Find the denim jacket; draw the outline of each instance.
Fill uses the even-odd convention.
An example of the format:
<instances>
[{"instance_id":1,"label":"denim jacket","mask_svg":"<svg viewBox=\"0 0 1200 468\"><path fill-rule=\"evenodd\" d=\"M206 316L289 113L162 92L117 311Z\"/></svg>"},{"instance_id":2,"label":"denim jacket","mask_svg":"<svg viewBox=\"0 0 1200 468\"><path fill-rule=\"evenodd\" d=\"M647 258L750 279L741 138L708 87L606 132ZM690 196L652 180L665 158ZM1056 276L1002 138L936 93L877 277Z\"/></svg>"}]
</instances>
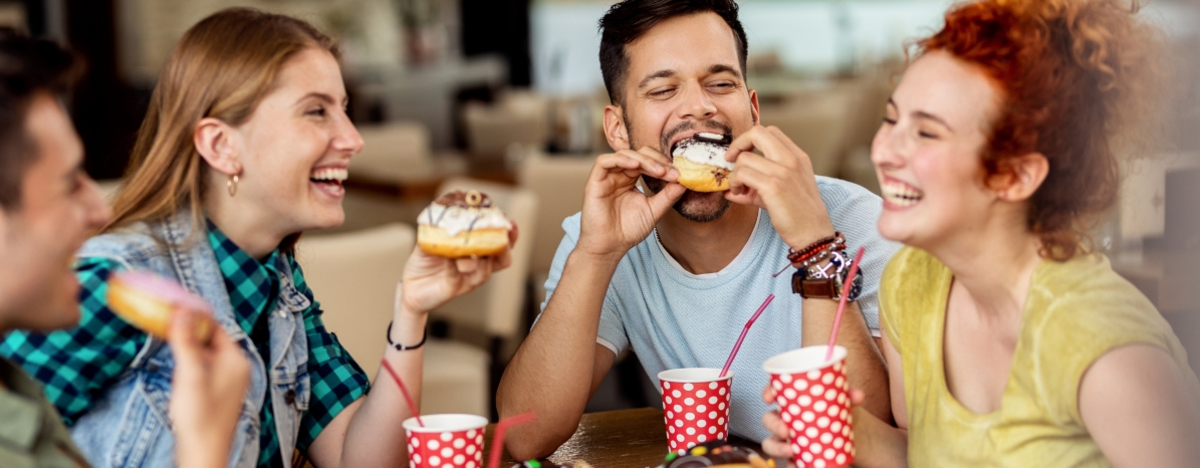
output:
<instances>
[{"instance_id":1,"label":"denim jacket","mask_svg":"<svg viewBox=\"0 0 1200 468\"><path fill-rule=\"evenodd\" d=\"M81 259L98 257L115 261L131 270L148 270L180 282L186 289L203 297L212 305L215 318L229 336L243 348L251 367L251 379L234 435L229 467L255 468L259 455L260 414L263 404L271 404L284 468L290 467L302 415L308 406L310 384L307 369L308 344L305 334L302 312L310 306L310 300L295 288L291 271L282 271L279 297L268 318L271 363L268 369L252 341L237 324L214 252L203 236L203 225L193 226L192 211L184 209L164 221L136 224L127 229L98 236L87 241L77 255ZM175 467L174 440L167 408L174 362L171 351L161 340L149 338L129 367L86 414L79 418L70 431L81 452L97 467ZM268 393L271 401L262 401Z\"/></svg>"}]
</instances>

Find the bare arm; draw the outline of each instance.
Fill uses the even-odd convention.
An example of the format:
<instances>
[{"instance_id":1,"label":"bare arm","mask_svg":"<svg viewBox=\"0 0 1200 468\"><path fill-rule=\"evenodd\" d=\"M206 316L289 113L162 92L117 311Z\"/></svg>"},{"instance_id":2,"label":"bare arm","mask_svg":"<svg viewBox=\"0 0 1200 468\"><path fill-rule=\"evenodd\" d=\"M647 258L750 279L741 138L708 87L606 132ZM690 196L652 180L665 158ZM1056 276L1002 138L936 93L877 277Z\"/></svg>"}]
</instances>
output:
<instances>
[{"instance_id":1,"label":"bare arm","mask_svg":"<svg viewBox=\"0 0 1200 468\"><path fill-rule=\"evenodd\" d=\"M540 319L514 355L503 375L497 393L497 407L500 418L532 410L537 416L536 423L514 426L506 439L506 445L511 455L518 460L544 457L553 452L574 433L588 400L613 364L615 357L611 351L596 343L601 309L607 284L611 279L616 262L585 258L577 251L568 258L561 280Z\"/></svg>"},{"instance_id":2,"label":"bare arm","mask_svg":"<svg viewBox=\"0 0 1200 468\"><path fill-rule=\"evenodd\" d=\"M907 445L908 441L907 430L908 424L904 388L903 372L900 354L890 342L885 334L880 342L887 365L891 409L897 428L859 407L853 409L855 439L858 445L855 466L871 468L907 467Z\"/></svg>"},{"instance_id":3,"label":"bare arm","mask_svg":"<svg viewBox=\"0 0 1200 468\"><path fill-rule=\"evenodd\" d=\"M874 343L858 305L850 302L846 307L837 337L837 344L847 348L847 374L851 388L861 390L865 396L865 400L858 408L866 410L885 423L890 424L892 415L891 404L888 391L888 373L882 356ZM803 301L802 332L803 346L823 345L828 343L836 313L837 301L825 299L807 299Z\"/></svg>"},{"instance_id":4,"label":"bare arm","mask_svg":"<svg viewBox=\"0 0 1200 468\"><path fill-rule=\"evenodd\" d=\"M1200 444L1195 443L1200 430L1200 410L1196 395L1191 394L1183 373L1166 352L1153 346L1140 344L1116 348L1101 356L1084 374L1079 391L1079 411L1086 427L1104 454L1115 467L1194 467L1200 460Z\"/></svg>"},{"instance_id":5,"label":"bare arm","mask_svg":"<svg viewBox=\"0 0 1200 468\"><path fill-rule=\"evenodd\" d=\"M514 427L506 441L510 454L519 460L547 456L573 434L590 396L611 367L615 356L596 342L604 296L617 266L629 249L647 237L659 219L683 193L684 189L676 183L668 183L658 194L647 196L636 189L636 181L643 174L674 182L678 172L669 168L669 158L645 147L640 151L625 150L599 156L586 184L579 239L564 264L560 281L536 326L522 344L503 375L497 394L497 408L501 417L527 411L537 412L537 423Z\"/></svg>"},{"instance_id":6,"label":"bare arm","mask_svg":"<svg viewBox=\"0 0 1200 468\"><path fill-rule=\"evenodd\" d=\"M344 408L320 433L309 449L308 454L314 465L323 468L389 466L405 466L408 462L406 435L401 422L414 415L401 391L383 368L369 394ZM501 270L511 264L511 256L508 250L496 257L449 259L433 256L416 249L406 264L402 280L397 287L391 339L394 343L413 344L420 342L424 333L428 311L437 308L451 299L473 290L488 280L493 272ZM420 406L423 368L423 348L401 351L387 346L383 358L404 382L416 405ZM510 247L516 242L517 230L515 224L510 233Z\"/></svg>"},{"instance_id":7,"label":"bare arm","mask_svg":"<svg viewBox=\"0 0 1200 468\"><path fill-rule=\"evenodd\" d=\"M776 127L756 126L732 141L726 159L738 163L730 178L730 189L725 198L737 203L756 206L767 210L775 230L790 247L797 250L834 233L834 228L820 194L808 155ZM866 393L866 409L885 421L890 419L889 401L886 395L886 374L882 358L871 337L857 303L847 307L838 335L838 344L847 348L850 385ZM828 342L838 302L826 299L806 299L804 303L802 342L804 346L820 345Z\"/></svg>"}]
</instances>

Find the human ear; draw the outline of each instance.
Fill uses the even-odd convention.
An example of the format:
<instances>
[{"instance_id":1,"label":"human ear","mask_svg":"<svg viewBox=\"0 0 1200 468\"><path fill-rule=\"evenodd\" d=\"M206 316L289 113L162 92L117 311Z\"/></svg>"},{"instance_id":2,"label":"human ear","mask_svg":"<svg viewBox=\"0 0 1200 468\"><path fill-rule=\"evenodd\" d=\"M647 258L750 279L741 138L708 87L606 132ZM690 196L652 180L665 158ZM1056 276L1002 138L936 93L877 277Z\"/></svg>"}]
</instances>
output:
<instances>
[{"instance_id":1,"label":"human ear","mask_svg":"<svg viewBox=\"0 0 1200 468\"><path fill-rule=\"evenodd\" d=\"M226 123L217 118L207 117L200 120L193 134L193 144L202 158L217 171L230 176L241 173L242 169L236 145L234 144L235 130Z\"/></svg>"},{"instance_id":2,"label":"human ear","mask_svg":"<svg viewBox=\"0 0 1200 468\"><path fill-rule=\"evenodd\" d=\"M1044 181L1048 173L1048 159L1038 151L1017 157L1007 159L1003 164L1005 171L993 177L992 187L996 192L999 199L1012 202L1020 202L1029 199L1036 191Z\"/></svg>"},{"instance_id":3,"label":"human ear","mask_svg":"<svg viewBox=\"0 0 1200 468\"><path fill-rule=\"evenodd\" d=\"M625 125L625 121L623 117L623 108L614 104L610 104L604 108L604 129L607 141L610 147L615 151L630 149L629 130Z\"/></svg>"},{"instance_id":4,"label":"human ear","mask_svg":"<svg viewBox=\"0 0 1200 468\"><path fill-rule=\"evenodd\" d=\"M751 107L753 122L757 126L760 122L760 116L759 103L756 91L752 89L749 91L749 95Z\"/></svg>"}]
</instances>

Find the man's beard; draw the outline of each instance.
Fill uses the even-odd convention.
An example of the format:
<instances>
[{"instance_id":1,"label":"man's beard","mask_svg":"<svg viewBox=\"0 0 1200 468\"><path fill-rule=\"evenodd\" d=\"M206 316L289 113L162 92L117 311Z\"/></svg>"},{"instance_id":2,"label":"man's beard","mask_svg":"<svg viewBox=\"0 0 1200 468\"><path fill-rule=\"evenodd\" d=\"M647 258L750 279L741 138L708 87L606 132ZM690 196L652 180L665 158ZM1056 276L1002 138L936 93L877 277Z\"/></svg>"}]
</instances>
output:
<instances>
[{"instance_id":1,"label":"man's beard","mask_svg":"<svg viewBox=\"0 0 1200 468\"><path fill-rule=\"evenodd\" d=\"M731 206L731 202L724 197L724 192L696 192L688 189L683 195L673 206L674 210L686 219L695 222L710 222L719 219L727 210ZM670 143L671 138L681 132L693 129L697 126L695 122L685 121L663 133L658 150L669 157ZM642 179L647 189L653 194L658 194L667 183L663 180L651 177L643 174ZM724 134L732 134L731 128L723 123L707 119L701 126L705 129L718 131ZM644 146L633 141L630 118L624 116L626 128L629 132L631 145L635 150Z\"/></svg>"}]
</instances>

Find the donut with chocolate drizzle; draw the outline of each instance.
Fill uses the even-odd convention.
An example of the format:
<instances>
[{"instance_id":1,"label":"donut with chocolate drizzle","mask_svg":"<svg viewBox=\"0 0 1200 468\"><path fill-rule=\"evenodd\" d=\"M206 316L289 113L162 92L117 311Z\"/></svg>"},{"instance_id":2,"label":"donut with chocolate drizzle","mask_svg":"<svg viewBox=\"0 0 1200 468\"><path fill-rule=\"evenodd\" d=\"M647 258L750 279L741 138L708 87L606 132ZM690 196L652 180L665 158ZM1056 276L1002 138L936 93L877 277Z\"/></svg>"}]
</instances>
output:
<instances>
[{"instance_id":1,"label":"donut with chocolate drizzle","mask_svg":"<svg viewBox=\"0 0 1200 468\"><path fill-rule=\"evenodd\" d=\"M486 194L475 190L463 191L456 190L442 195L418 215L418 246L427 253L450 258L493 255L503 252L508 246L508 232L511 228L510 222Z\"/></svg>"}]
</instances>

